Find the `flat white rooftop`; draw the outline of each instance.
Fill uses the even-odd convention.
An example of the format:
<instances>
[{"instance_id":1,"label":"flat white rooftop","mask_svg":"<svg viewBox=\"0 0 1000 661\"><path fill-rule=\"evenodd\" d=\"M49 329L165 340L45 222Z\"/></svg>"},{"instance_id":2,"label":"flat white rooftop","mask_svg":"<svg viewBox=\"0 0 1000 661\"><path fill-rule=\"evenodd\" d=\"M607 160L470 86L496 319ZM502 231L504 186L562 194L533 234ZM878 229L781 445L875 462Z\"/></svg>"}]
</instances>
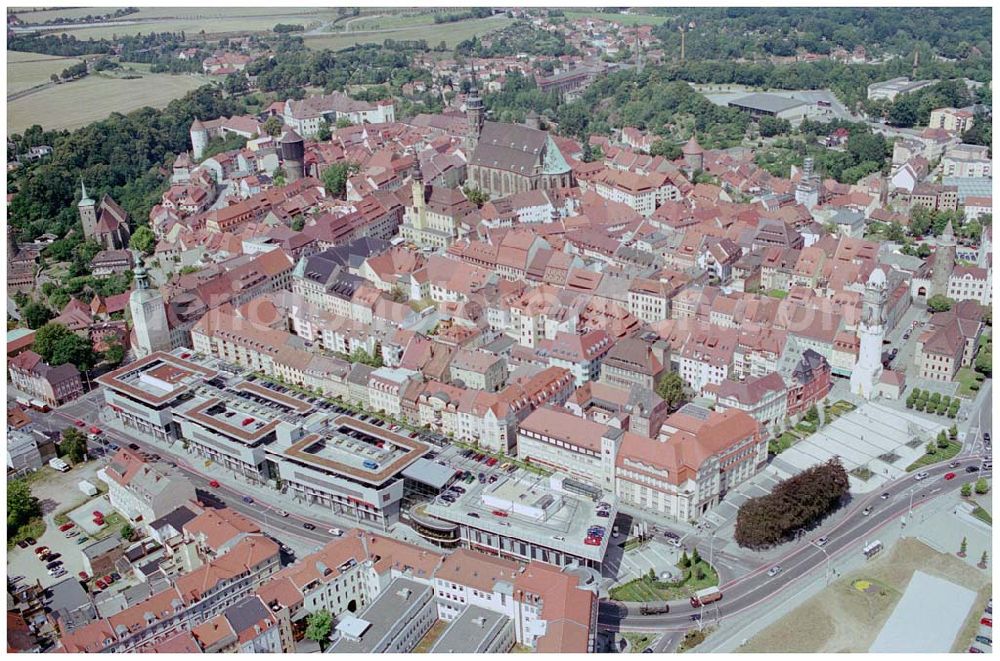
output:
<instances>
[{"instance_id":1,"label":"flat white rooftop","mask_svg":"<svg viewBox=\"0 0 1000 661\"><path fill-rule=\"evenodd\" d=\"M941 578L935 577L917 570L906 589L905 593L868 651L876 653L949 653L976 598L976 592Z\"/></svg>"}]
</instances>

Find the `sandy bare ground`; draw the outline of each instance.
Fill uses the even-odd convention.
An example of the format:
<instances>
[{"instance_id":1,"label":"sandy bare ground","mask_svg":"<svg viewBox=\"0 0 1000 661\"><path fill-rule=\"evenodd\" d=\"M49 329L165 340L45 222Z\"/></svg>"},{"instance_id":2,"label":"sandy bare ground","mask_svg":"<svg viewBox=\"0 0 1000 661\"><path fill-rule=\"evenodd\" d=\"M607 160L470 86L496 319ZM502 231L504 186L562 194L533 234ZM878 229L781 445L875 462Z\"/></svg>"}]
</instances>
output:
<instances>
[{"instance_id":1,"label":"sandy bare ground","mask_svg":"<svg viewBox=\"0 0 1000 661\"><path fill-rule=\"evenodd\" d=\"M758 634L738 651L752 653L803 652L824 653L867 652L905 590L914 572L918 569L978 591L979 597L952 649L954 653L967 648L987 598L991 595L990 573L970 566L956 557L940 553L914 539L905 539L896 544L892 552L858 571L842 578ZM863 592L852 586L859 580L872 581L874 589Z\"/></svg>"}]
</instances>

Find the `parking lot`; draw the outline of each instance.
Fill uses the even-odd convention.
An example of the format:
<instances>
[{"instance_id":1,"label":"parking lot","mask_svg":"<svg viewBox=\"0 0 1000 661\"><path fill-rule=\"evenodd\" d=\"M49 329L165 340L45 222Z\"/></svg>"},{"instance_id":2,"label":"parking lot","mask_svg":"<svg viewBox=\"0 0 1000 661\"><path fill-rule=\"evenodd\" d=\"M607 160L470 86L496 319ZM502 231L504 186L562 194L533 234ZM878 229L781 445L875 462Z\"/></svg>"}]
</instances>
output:
<instances>
[{"instance_id":1,"label":"parking lot","mask_svg":"<svg viewBox=\"0 0 1000 661\"><path fill-rule=\"evenodd\" d=\"M992 653L992 622L993 618L992 609L992 599L990 599L982 612L978 629L970 645L969 652L973 652Z\"/></svg>"}]
</instances>

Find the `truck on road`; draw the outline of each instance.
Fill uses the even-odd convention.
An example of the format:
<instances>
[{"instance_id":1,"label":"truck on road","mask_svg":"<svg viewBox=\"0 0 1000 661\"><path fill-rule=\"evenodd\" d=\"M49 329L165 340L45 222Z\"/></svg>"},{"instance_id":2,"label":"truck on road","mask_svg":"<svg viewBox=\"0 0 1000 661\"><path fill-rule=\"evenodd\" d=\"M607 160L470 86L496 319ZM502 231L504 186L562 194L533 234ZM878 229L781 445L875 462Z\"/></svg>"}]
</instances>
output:
<instances>
[{"instance_id":1,"label":"truck on road","mask_svg":"<svg viewBox=\"0 0 1000 661\"><path fill-rule=\"evenodd\" d=\"M697 591L690 599L690 603L693 608L698 608L722 599L723 595L717 586L713 586Z\"/></svg>"}]
</instances>

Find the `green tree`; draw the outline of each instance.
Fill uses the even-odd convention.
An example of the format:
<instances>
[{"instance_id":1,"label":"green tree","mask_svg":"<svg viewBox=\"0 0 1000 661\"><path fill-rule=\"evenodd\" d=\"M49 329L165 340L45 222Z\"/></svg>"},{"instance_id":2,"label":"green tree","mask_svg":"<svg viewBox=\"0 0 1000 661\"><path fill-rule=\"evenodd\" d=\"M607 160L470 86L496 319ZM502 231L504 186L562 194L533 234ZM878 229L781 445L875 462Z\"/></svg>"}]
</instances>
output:
<instances>
[{"instance_id":1,"label":"green tree","mask_svg":"<svg viewBox=\"0 0 1000 661\"><path fill-rule=\"evenodd\" d=\"M968 538L964 537L963 538L960 545L960 552L959 550L960 555L964 556L966 554L967 550L967 539Z\"/></svg>"},{"instance_id":2,"label":"green tree","mask_svg":"<svg viewBox=\"0 0 1000 661\"><path fill-rule=\"evenodd\" d=\"M937 455L937 446L934 441L929 441L926 447L926 454L931 455Z\"/></svg>"},{"instance_id":3,"label":"green tree","mask_svg":"<svg viewBox=\"0 0 1000 661\"><path fill-rule=\"evenodd\" d=\"M937 443L938 447L943 449L948 447L949 442L947 435L944 430L941 430L937 437Z\"/></svg>"},{"instance_id":4,"label":"green tree","mask_svg":"<svg viewBox=\"0 0 1000 661\"><path fill-rule=\"evenodd\" d=\"M660 381L656 386L656 393L666 402L669 409L674 410L680 407L687 399L686 388L686 384L680 374L675 372L668 372Z\"/></svg>"},{"instance_id":5,"label":"green tree","mask_svg":"<svg viewBox=\"0 0 1000 661\"><path fill-rule=\"evenodd\" d=\"M475 187L465 186L462 190L467 199L472 203L481 208L484 204L490 200L490 196L487 192Z\"/></svg>"},{"instance_id":6,"label":"green tree","mask_svg":"<svg viewBox=\"0 0 1000 661\"><path fill-rule=\"evenodd\" d=\"M346 193L346 184L349 177L353 174L358 171L358 165L355 163L344 161L329 166L322 174L322 179L328 195L338 198L342 198Z\"/></svg>"},{"instance_id":7,"label":"green tree","mask_svg":"<svg viewBox=\"0 0 1000 661\"><path fill-rule=\"evenodd\" d=\"M900 243L905 240L905 231L901 224L896 221L892 221L886 231L886 239L891 242Z\"/></svg>"},{"instance_id":8,"label":"green tree","mask_svg":"<svg viewBox=\"0 0 1000 661\"><path fill-rule=\"evenodd\" d=\"M958 429L956 424L953 424L948 431L949 436L952 440L957 439L958 433Z\"/></svg>"},{"instance_id":9,"label":"green tree","mask_svg":"<svg viewBox=\"0 0 1000 661\"><path fill-rule=\"evenodd\" d=\"M791 123L787 120L769 116L764 116L759 119L758 124L760 135L763 137L770 137L791 132Z\"/></svg>"},{"instance_id":10,"label":"green tree","mask_svg":"<svg viewBox=\"0 0 1000 661\"><path fill-rule=\"evenodd\" d=\"M975 492L980 495L985 494L989 491L989 484L986 478L979 478L975 484Z\"/></svg>"},{"instance_id":11,"label":"green tree","mask_svg":"<svg viewBox=\"0 0 1000 661\"><path fill-rule=\"evenodd\" d=\"M147 225L139 225L131 236L129 242L129 247L146 255L152 254L156 245L156 238L154 233Z\"/></svg>"},{"instance_id":12,"label":"green tree","mask_svg":"<svg viewBox=\"0 0 1000 661\"><path fill-rule=\"evenodd\" d=\"M117 366L121 364L126 354L124 347L119 342L111 343L108 348L104 353L104 360L108 362L111 366Z\"/></svg>"},{"instance_id":13,"label":"green tree","mask_svg":"<svg viewBox=\"0 0 1000 661\"><path fill-rule=\"evenodd\" d=\"M670 140L661 138L656 140L650 147L650 155L654 156L663 156L665 159L673 161L681 157L682 155L681 147Z\"/></svg>"},{"instance_id":14,"label":"green tree","mask_svg":"<svg viewBox=\"0 0 1000 661\"><path fill-rule=\"evenodd\" d=\"M121 527L120 532L121 538L126 541L130 541L135 533L135 531L132 525L128 523L124 523Z\"/></svg>"},{"instance_id":15,"label":"green tree","mask_svg":"<svg viewBox=\"0 0 1000 661\"><path fill-rule=\"evenodd\" d=\"M311 614L307 618L307 625L305 636L308 639L317 642L320 646L321 651L325 649L329 643L329 639L332 629L333 622L331 613L324 609Z\"/></svg>"},{"instance_id":16,"label":"green tree","mask_svg":"<svg viewBox=\"0 0 1000 661\"><path fill-rule=\"evenodd\" d=\"M988 553L985 549L981 556L980 560L979 565L985 568L987 564L988 560Z\"/></svg>"},{"instance_id":17,"label":"green tree","mask_svg":"<svg viewBox=\"0 0 1000 661\"><path fill-rule=\"evenodd\" d=\"M276 116L271 116L262 124L262 130L268 135L275 137L281 136L283 125L280 119Z\"/></svg>"},{"instance_id":18,"label":"green tree","mask_svg":"<svg viewBox=\"0 0 1000 661\"><path fill-rule=\"evenodd\" d=\"M341 129L349 127L353 125L349 119L345 117L340 117L342 118L337 119L335 126L337 129Z\"/></svg>"},{"instance_id":19,"label":"green tree","mask_svg":"<svg viewBox=\"0 0 1000 661\"><path fill-rule=\"evenodd\" d=\"M961 488L961 495L966 498L971 496L972 490L972 483L964 483Z\"/></svg>"},{"instance_id":20,"label":"green tree","mask_svg":"<svg viewBox=\"0 0 1000 661\"><path fill-rule=\"evenodd\" d=\"M18 529L32 518L41 514L40 506L37 499L32 496L29 484L21 479L8 482L7 491L7 506L8 512L7 516L8 534Z\"/></svg>"},{"instance_id":21,"label":"green tree","mask_svg":"<svg viewBox=\"0 0 1000 661\"><path fill-rule=\"evenodd\" d=\"M815 424L819 422L820 418L819 412L816 404L813 404L807 411L804 416L804 419L808 422Z\"/></svg>"},{"instance_id":22,"label":"green tree","mask_svg":"<svg viewBox=\"0 0 1000 661\"><path fill-rule=\"evenodd\" d=\"M950 310L954 302L949 298L941 294L936 294L927 300L927 306L930 311L935 313L940 312L945 312Z\"/></svg>"},{"instance_id":23,"label":"green tree","mask_svg":"<svg viewBox=\"0 0 1000 661\"><path fill-rule=\"evenodd\" d=\"M21 309L22 318L27 325L29 329L37 329L44 325L55 316L52 310L40 302L32 301Z\"/></svg>"},{"instance_id":24,"label":"green tree","mask_svg":"<svg viewBox=\"0 0 1000 661\"><path fill-rule=\"evenodd\" d=\"M85 461L87 454L87 439L84 433L72 427L63 431L60 444L60 450L63 456L69 459L70 462L75 465Z\"/></svg>"},{"instance_id":25,"label":"green tree","mask_svg":"<svg viewBox=\"0 0 1000 661\"><path fill-rule=\"evenodd\" d=\"M318 131L316 137L318 141L323 142L330 140L332 136L332 132L330 124L328 121L324 121L320 126Z\"/></svg>"},{"instance_id":26,"label":"green tree","mask_svg":"<svg viewBox=\"0 0 1000 661\"><path fill-rule=\"evenodd\" d=\"M231 95L241 95L246 94L249 90L249 85L246 76L243 72L235 72L227 75L224 81L224 88L227 93Z\"/></svg>"},{"instance_id":27,"label":"green tree","mask_svg":"<svg viewBox=\"0 0 1000 661\"><path fill-rule=\"evenodd\" d=\"M700 563L702 559L697 549L698 548L693 548L691 556L691 561L692 565L696 565Z\"/></svg>"},{"instance_id":28,"label":"green tree","mask_svg":"<svg viewBox=\"0 0 1000 661\"><path fill-rule=\"evenodd\" d=\"M691 560L687 554L686 551L682 551L682 555L679 564L681 568L687 568L691 566Z\"/></svg>"},{"instance_id":29,"label":"green tree","mask_svg":"<svg viewBox=\"0 0 1000 661\"><path fill-rule=\"evenodd\" d=\"M987 376L991 376L992 366L992 354L991 350L986 350L984 349L979 351L976 357L974 366L976 371L981 373Z\"/></svg>"},{"instance_id":30,"label":"green tree","mask_svg":"<svg viewBox=\"0 0 1000 661\"><path fill-rule=\"evenodd\" d=\"M34 349L49 365L56 366L68 363L83 371L91 369L97 361L97 356L89 340L77 335L61 324L49 322L36 331Z\"/></svg>"}]
</instances>

